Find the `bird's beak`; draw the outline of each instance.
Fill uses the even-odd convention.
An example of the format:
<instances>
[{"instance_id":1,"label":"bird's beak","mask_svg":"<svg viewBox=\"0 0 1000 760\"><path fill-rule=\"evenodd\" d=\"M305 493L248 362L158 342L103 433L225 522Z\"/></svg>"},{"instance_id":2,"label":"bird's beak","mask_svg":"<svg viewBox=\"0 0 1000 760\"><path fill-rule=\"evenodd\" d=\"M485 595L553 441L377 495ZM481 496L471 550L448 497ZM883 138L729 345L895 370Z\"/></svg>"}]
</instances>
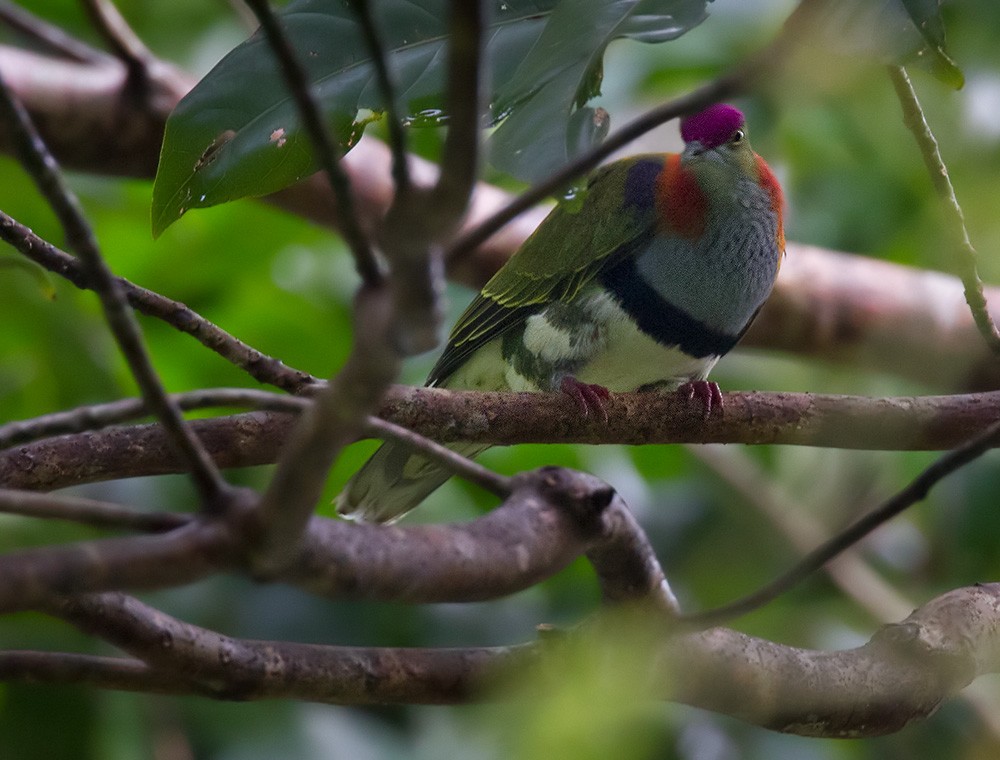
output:
<instances>
[{"instance_id":1,"label":"bird's beak","mask_svg":"<svg viewBox=\"0 0 1000 760\"><path fill-rule=\"evenodd\" d=\"M699 141L692 141L685 144L685 147L681 154L683 159L689 159L703 154L706 150Z\"/></svg>"}]
</instances>

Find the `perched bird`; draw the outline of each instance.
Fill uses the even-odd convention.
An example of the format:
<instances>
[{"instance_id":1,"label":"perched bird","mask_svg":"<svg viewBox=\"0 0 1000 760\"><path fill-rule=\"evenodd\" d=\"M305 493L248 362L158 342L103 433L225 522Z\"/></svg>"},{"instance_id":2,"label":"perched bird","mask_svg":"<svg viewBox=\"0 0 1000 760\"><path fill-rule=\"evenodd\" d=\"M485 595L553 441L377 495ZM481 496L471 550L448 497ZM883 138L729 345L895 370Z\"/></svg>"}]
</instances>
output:
<instances>
[{"instance_id":1,"label":"perched bird","mask_svg":"<svg viewBox=\"0 0 1000 760\"><path fill-rule=\"evenodd\" d=\"M699 397L707 414L723 402L717 384L705 380L710 370L739 340L772 290L784 250L781 187L765 162L749 145L743 113L721 103L682 120L680 129L685 146L681 154L643 154L613 162L594 173L581 204L558 206L471 303L454 328L443 353L430 374L426 385L457 389L532 391L562 391L575 399L582 414L606 415L603 404L611 391L679 390L690 398ZM402 444L387 441L349 482L337 500L341 514L382 523L398 518L444 482L450 473ZM473 457L488 446L458 443L449 447Z\"/></svg>"}]
</instances>

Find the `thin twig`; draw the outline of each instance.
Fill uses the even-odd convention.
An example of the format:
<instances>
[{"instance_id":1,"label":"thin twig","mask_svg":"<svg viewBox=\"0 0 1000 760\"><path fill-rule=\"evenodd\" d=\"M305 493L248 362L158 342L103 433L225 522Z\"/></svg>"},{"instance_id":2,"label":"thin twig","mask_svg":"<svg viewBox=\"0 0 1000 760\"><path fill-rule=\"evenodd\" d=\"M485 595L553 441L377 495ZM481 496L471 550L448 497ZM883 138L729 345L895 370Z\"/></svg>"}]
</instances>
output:
<instances>
[{"instance_id":1,"label":"thin twig","mask_svg":"<svg viewBox=\"0 0 1000 760\"><path fill-rule=\"evenodd\" d=\"M951 233L958 245L959 259L957 263L958 274L963 282L965 297L977 326L985 341L994 352L1000 353L1000 333L990 314L984 292L984 286L977 269L977 254L970 240L963 213L951 182L947 167L940 153L938 144L922 110L919 100L905 69L900 66L889 66L888 71L903 113L904 123L914 136L935 190L943 204Z\"/></svg>"},{"instance_id":2,"label":"thin twig","mask_svg":"<svg viewBox=\"0 0 1000 760\"><path fill-rule=\"evenodd\" d=\"M342 370L314 398L314 402L299 418L292 435L285 445L270 482L261 499L256 513L251 560L256 572L264 575L276 572L292 558L321 495L330 468L343 448L352 442L363 430L368 416L377 406L385 390L398 375L400 360L388 337L392 318L392 295L386 287L371 288L362 287L355 304L355 339L352 352Z\"/></svg>"},{"instance_id":3,"label":"thin twig","mask_svg":"<svg viewBox=\"0 0 1000 760\"><path fill-rule=\"evenodd\" d=\"M370 415L366 424L368 433L384 439L392 439L403 443L412 448L419 450L421 454L441 465L454 474L500 497L506 497L511 492L511 478L499 474L442 445L407 428Z\"/></svg>"},{"instance_id":4,"label":"thin twig","mask_svg":"<svg viewBox=\"0 0 1000 760\"><path fill-rule=\"evenodd\" d=\"M206 509L222 508L219 499L227 490L227 486L211 459L198 440L185 425L182 415L167 395L145 349L142 334L120 285L102 257L92 231L75 196L65 183L55 160L36 131L27 113L0 77L0 114L12 130L20 159L53 209L65 231L70 248L77 252L85 269L89 271L95 292L99 297L110 329L147 403L162 423L185 460Z\"/></svg>"},{"instance_id":5,"label":"thin twig","mask_svg":"<svg viewBox=\"0 0 1000 760\"><path fill-rule=\"evenodd\" d=\"M130 658L112 657L48 651L6 650L0 653L0 681L84 685L91 687L157 694L184 694L199 693L199 689L181 674L158 672L141 661Z\"/></svg>"},{"instance_id":6,"label":"thin twig","mask_svg":"<svg viewBox=\"0 0 1000 760\"><path fill-rule=\"evenodd\" d=\"M311 93L306 73L267 0L246 0L258 20L279 63L287 85L296 103L304 130L308 136L318 164L325 173L335 194L341 231L354 256L357 269L364 282L373 287L382 281L382 274L369 242L358 221L350 179L340 165L340 155L325 126L318 106Z\"/></svg>"},{"instance_id":7,"label":"thin twig","mask_svg":"<svg viewBox=\"0 0 1000 760\"><path fill-rule=\"evenodd\" d=\"M602 160L650 130L672 119L701 110L714 103L744 92L754 82L777 73L791 50L813 30L823 11L823 3L813 0L802 0L786 20L782 29L770 44L734 69L688 94L672 100L641 115L544 180L527 190L491 216L453 241L446 253L446 261L450 262L468 255L515 217L564 188L572 181L594 169Z\"/></svg>"},{"instance_id":8,"label":"thin twig","mask_svg":"<svg viewBox=\"0 0 1000 760\"><path fill-rule=\"evenodd\" d=\"M35 15L7 0L0 0L0 21L29 38L38 41L57 54L74 61L87 64L99 64L108 60L104 54L76 38L69 35L62 29Z\"/></svg>"},{"instance_id":9,"label":"thin twig","mask_svg":"<svg viewBox=\"0 0 1000 760\"><path fill-rule=\"evenodd\" d=\"M392 176L397 194L409 192L411 182L408 160L408 138L401 119L394 75L390 67L386 50L373 15L370 0L353 0L351 6L356 14L362 29L383 98L389 136L389 144L392 154Z\"/></svg>"},{"instance_id":10,"label":"thin twig","mask_svg":"<svg viewBox=\"0 0 1000 760\"><path fill-rule=\"evenodd\" d=\"M767 475L746 449L718 444L687 446L690 453L710 468L714 474L726 482L773 525L791 545L798 556L804 555L829 537L831 531L821 524L772 478ZM843 552L823 568L837 586L875 619L882 623L902 618L916 607L887 582L854 547Z\"/></svg>"},{"instance_id":11,"label":"thin twig","mask_svg":"<svg viewBox=\"0 0 1000 760\"><path fill-rule=\"evenodd\" d=\"M149 412L142 399L132 398L103 404L91 405L21 421L16 421L0 426L0 449L58 435L98 430L108 426L147 416ZM365 435L403 442L438 462L459 476L501 497L510 493L510 478L498 474L417 433L389 421L369 416L365 424ZM285 412L298 414L307 409L312 402L306 398L285 396L258 390L235 388L220 388L173 394L173 400L180 409L191 410L218 407L247 407L259 410Z\"/></svg>"},{"instance_id":12,"label":"thin twig","mask_svg":"<svg viewBox=\"0 0 1000 760\"><path fill-rule=\"evenodd\" d=\"M205 346L244 371L254 379L292 393L299 393L321 381L310 374L285 365L279 360L266 355L223 330L184 304L137 285L123 278L116 278L130 305L141 313L156 318L193 337ZM0 211L0 238L26 257L82 289L95 290L93 279L79 260L36 235L32 230Z\"/></svg>"},{"instance_id":13,"label":"thin twig","mask_svg":"<svg viewBox=\"0 0 1000 760\"><path fill-rule=\"evenodd\" d=\"M484 32L486 21L483 0L450 4L448 75L446 98L449 125L437 182L432 189L396 195L385 217L380 240L391 265L396 292L393 342L405 356L420 353L438 346L441 317L441 295L444 289L443 244L452 237L466 211L479 169Z\"/></svg>"},{"instance_id":14,"label":"thin twig","mask_svg":"<svg viewBox=\"0 0 1000 760\"><path fill-rule=\"evenodd\" d=\"M446 261L451 261L468 255L514 218L568 185L572 181L592 170L606 157L657 126L682 115L700 110L720 100L738 93L744 85L743 76L730 76L717 79L687 95L672 100L645 113L612 134L604 141L577 157L564 167L520 194L506 205L476 226L456 238L446 250Z\"/></svg>"},{"instance_id":15,"label":"thin twig","mask_svg":"<svg viewBox=\"0 0 1000 760\"><path fill-rule=\"evenodd\" d=\"M962 446L947 453L927 468L908 485L877 508L864 516L807 555L789 570L762 588L735 601L710 610L680 616L676 621L683 627L708 627L720 624L760 608L795 586L824 565L876 529L911 506L924 499L931 488L941 480L1000 444L1000 423L996 423Z\"/></svg>"},{"instance_id":16,"label":"thin twig","mask_svg":"<svg viewBox=\"0 0 1000 760\"><path fill-rule=\"evenodd\" d=\"M111 0L81 0L93 24L112 52L126 66L127 76L126 88L141 97L148 93L150 64L156 59L139 37L131 28Z\"/></svg>"},{"instance_id":17,"label":"thin twig","mask_svg":"<svg viewBox=\"0 0 1000 760\"><path fill-rule=\"evenodd\" d=\"M778 529L800 555L826 538L830 532L796 503L795 499L768 476L746 450L718 445L688 446L689 452L707 465ZM918 606L895 588L854 548L843 552L824 567L833 582L873 618L882 623L902 619ZM966 689L959 696L971 706L994 739L1000 738L1000 714L998 701L985 693Z\"/></svg>"},{"instance_id":18,"label":"thin twig","mask_svg":"<svg viewBox=\"0 0 1000 760\"><path fill-rule=\"evenodd\" d=\"M99 430L109 426L149 416L150 412L145 402L140 398L129 398L102 404L95 404L24 420L14 421L0 426L0 450L16 445L60 435ZM236 388L217 388L173 394L172 398L179 408L186 411L218 407L234 407L273 411L299 413L311 403L306 398L292 397L259 390Z\"/></svg>"},{"instance_id":19,"label":"thin twig","mask_svg":"<svg viewBox=\"0 0 1000 760\"><path fill-rule=\"evenodd\" d=\"M479 174L480 150L486 72L485 31L489 22L489 4L483 0L468 0L451 3L450 16L447 101L449 126L442 152L439 178L432 192L435 212L442 221L438 226L447 231L459 221L465 210Z\"/></svg>"},{"instance_id":20,"label":"thin twig","mask_svg":"<svg viewBox=\"0 0 1000 760\"><path fill-rule=\"evenodd\" d=\"M0 488L0 513L15 514L33 518L65 520L95 527L152 532L163 532L177 528L188 523L191 519L188 515L166 512L144 512L128 507L84 498L43 494Z\"/></svg>"}]
</instances>

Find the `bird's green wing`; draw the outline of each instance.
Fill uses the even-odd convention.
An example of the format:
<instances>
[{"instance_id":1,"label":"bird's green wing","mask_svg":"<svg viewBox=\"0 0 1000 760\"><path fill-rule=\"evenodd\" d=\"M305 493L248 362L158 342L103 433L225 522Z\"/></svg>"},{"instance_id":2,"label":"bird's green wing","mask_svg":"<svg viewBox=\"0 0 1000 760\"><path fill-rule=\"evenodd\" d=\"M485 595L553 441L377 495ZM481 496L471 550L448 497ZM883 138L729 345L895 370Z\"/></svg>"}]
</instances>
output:
<instances>
[{"instance_id":1,"label":"bird's green wing","mask_svg":"<svg viewBox=\"0 0 1000 760\"><path fill-rule=\"evenodd\" d=\"M621 160L602 168L592 177L582 201L564 203L556 207L514 255L485 286L459 319L452 331L445 350L427 379L430 386L441 383L465 362L480 347L526 320L553 301L569 302L604 269L631 252L639 241L646 239L655 226L655 178L663 168L664 154L648 154Z\"/></svg>"}]
</instances>

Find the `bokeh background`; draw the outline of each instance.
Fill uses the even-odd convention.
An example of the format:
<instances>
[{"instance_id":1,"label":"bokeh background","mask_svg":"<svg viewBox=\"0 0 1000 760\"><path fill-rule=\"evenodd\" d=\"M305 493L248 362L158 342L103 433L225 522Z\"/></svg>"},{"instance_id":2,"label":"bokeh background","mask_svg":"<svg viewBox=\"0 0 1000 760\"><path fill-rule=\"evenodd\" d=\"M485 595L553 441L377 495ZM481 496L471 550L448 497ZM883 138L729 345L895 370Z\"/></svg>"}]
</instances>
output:
<instances>
[{"instance_id":1,"label":"bokeh background","mask_svg":"<svg viewBox=\"0 0 1000 760\"><path fill-rule=\"evenodd\" d=\"M589 678L585 652L571 677L522 683L513 702L466 707L362 709L280 702L240 704L104 692L83 688L0 684L0 758L200 759L329 758L677 757L685 760L996 757L1000 743L1000 687L989 677L974 685L996 710L991 718L962 699L951 700L933 717L888 738L832 741L784 736L683 706L643 702L626 677L614 684ZM801 518L828 532L879 502L933 460L934 454L837 451L788 447L713 447L709 455L685 446L605 447L526 445L490 450L481 461L505 473L555 463L592 471L618 488L643 523L679 596L689 608L711 607L749 591L788 567L799 554L782 530ZM318 376L330 376L344 362L351 340L349 304L357 280L347 251L335 235L252 200L191 212L154 242L149 231L150 182L71 175L103 249L116 273L186 304L262 351ZM747 113L754 147L770 161L786 188L788 239L931 269L950 270L954 255L937 201L881 63L847 48L798 56L782 81L738 102ZM553 579L510 598L484 604L412 606L324 602L291 589L224 577L143 598L188 621L236 636L341 644L438 646L506 644L532 640L537 624L573 625L597 607L593 573L582 560ZM95 297L17 262L16 253L0 249L0 423L135 394L136 390L103 324ZM987 282L1000 282L1000 13L992 0L968 0L943 6L951 54L965 73L966 87L956 92L918 69L911 73L948 164ZM1000 466L990 454L939 485L929 498L866 540L862 555L884 581L917 605L953 587L1000 578ZM722 72L770 40L795 4L787 0L715 0L707 22L675 42L655 46L615 42L608 51L601 99L615 125ZM120 0L117 5L156 54L200 76L248 33L238 13L224 0ZM802 647L843 648L864 643L878 623L822 574L736 625L747 633ZM725 388L881 395L954 391L817 360L743 350L725 359L712 375ZM157 367L170 391L254 383L197 343L153 320L142 321ZM105 652L109 649L44 616L26 613L0 619L0 647ZM0 208L59 245L63 240L56 220L13 159L0 156ZM131 480L77 489L78 493L162 509L189 509L194 497L183 476ZM0 551L98 535L85 528L3 515L0 519ZM424 521L469 519L492 505L490 496L453 481L409 519ZM22 5L98 45L77 0L29 0ZM328 486L329 498L375 446L362 441L339 461ZM679 142L672 123L646 137L630 151L673 149ZM425 128L413 133L413 149L433 159L441 132ZM409 361L403 381L421 384L434 356ZM260 468L229 473L237 482L261 486L269 470ZM447 293L453 319L472 295L455 285ZM769 489L735 487L725 473L760 479ZM518 184L488 169L486 179L516 190Z\"/></svg>"}]
</instances>

